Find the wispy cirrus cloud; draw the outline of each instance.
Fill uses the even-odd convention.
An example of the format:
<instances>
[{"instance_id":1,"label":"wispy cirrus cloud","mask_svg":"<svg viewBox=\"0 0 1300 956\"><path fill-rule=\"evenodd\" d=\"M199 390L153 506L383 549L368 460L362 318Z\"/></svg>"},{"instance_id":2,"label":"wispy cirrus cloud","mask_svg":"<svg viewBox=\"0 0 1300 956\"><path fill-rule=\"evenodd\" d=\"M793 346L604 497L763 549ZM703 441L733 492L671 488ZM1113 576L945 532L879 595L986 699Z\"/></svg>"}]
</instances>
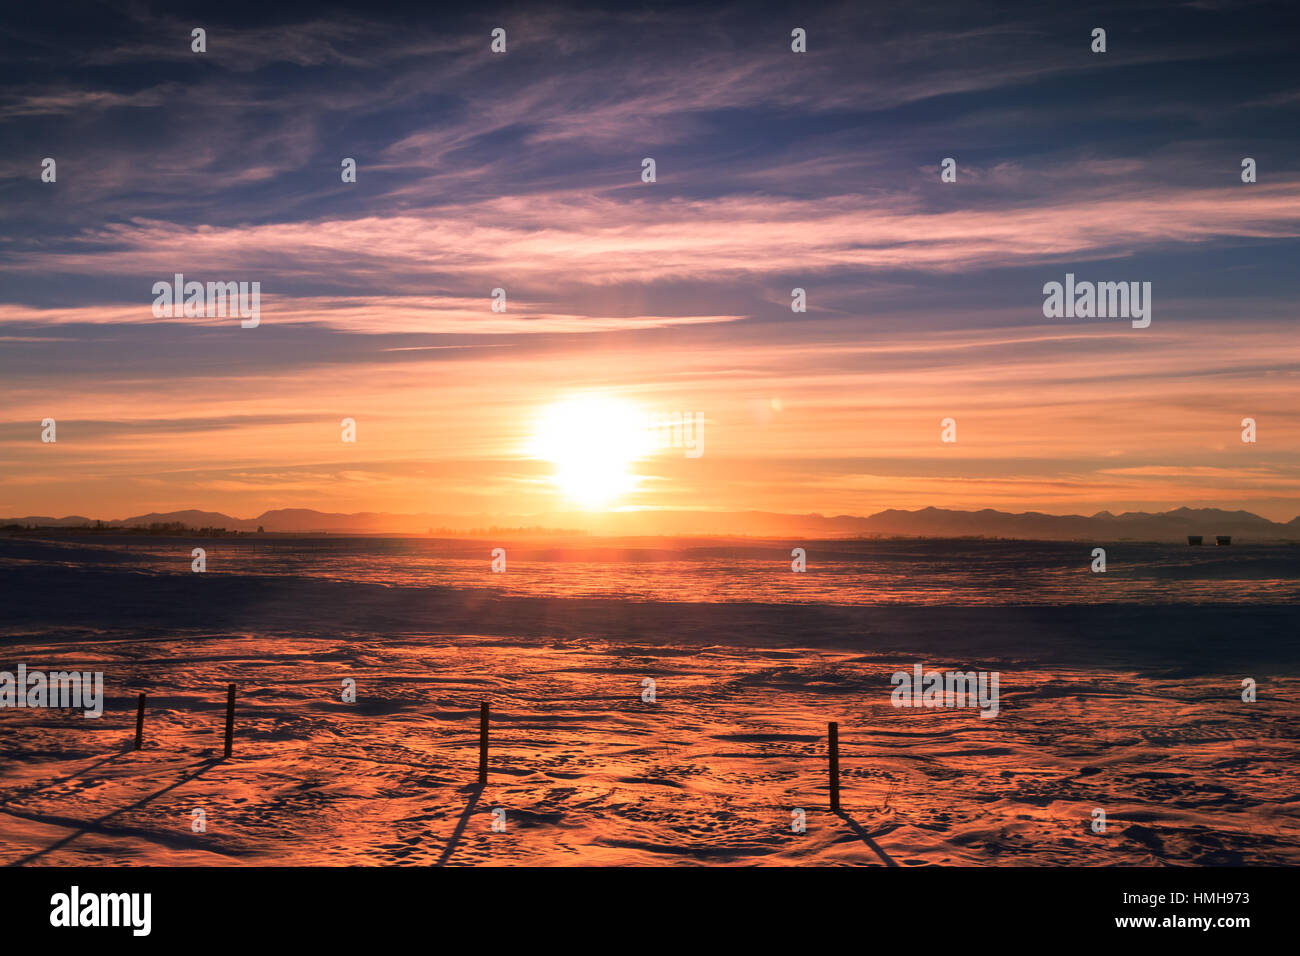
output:
<instances>
[{"instance_id":1,"label":"wispy cirrus cloud","mask_svg":"<svg viewBox=\"0 0 1300 956\"><path fill-rule=\"evenodd\" d=\"M156 221L121 223L88 232L41 257L44 269L55 273L169 275L175 270L253 273L286 282L315 279L335 285L418 293L432 282L453 284L449 310L466 305L455 300L470 282L517 282L528 288L690 279L732 279L758 273L823 275L840 270L911 270L949 272L1107 258L1190 243L1229 239L1289 239L1300 237L1300 182L1237 189L1152 190L1140 194L1088 197L1076 192L1053 202L991 212L984 210L927 211L910 196L873 197L839 196L807 201L727 197L714 200L557 197L502 198L407 215L178 231L173 224ZM9 253L0 260L0 271L28 268L24 255Z\"/></svg>"}]
</instances>

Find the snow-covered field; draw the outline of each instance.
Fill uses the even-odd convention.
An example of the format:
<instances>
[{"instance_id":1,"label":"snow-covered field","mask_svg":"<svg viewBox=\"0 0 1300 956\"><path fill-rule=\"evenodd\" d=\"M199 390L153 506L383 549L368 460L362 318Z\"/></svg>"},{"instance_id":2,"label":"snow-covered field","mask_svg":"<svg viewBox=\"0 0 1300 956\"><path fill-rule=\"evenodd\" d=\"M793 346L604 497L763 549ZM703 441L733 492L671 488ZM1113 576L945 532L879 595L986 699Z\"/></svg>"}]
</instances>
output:
<instances>
[{"instance_id":1,"label":"snow-covered field","mask_svg":"<svg viewBox=\"0 0 1300 956\"><path fill-rule=\"evenodd\" d=\"M1135 635L1171 627L1160 609L1113 612L1147 617L1086 658L1087 608L1034 621L1031 635L1014 610L943 608L855 611L837 624L799 607L532 602L368 585L243 581L12 559L0 572L41 609L14 610L0 640L1 667L103 670L107 697L102 719L54 710L0 709L0 862L37 865L432 864L1245 864L1300 863L1300 778L1294 645L1261 631L1219 642L1211 631L1155 651ZM1000 671L1000 714L983 720L976 710L892 707L890 675L918 662L928 667ZM843 815L828 812L826 724L839 721ZM478 706L486 699L492 711L489 781L477 788ZM238 684L234 756L220 760L228 682ZM148 694L144 749L132 752L137 693ZM1260 682L1256 703L1239 699L1243 675ZM492 623L495 634L467 630L466 619ZM341 700L345 678L356 681L356 702ZM1091 828L1098 807L1108 818L1104 835ZM806 833L791 830L796 809L806 813ZM247 606L233 607L235 594L261 595ZM655 702L642 700L647 677L655 682ZM514 629L499 625L512 615L528 618Z\"/></svg>"}]
</instances>

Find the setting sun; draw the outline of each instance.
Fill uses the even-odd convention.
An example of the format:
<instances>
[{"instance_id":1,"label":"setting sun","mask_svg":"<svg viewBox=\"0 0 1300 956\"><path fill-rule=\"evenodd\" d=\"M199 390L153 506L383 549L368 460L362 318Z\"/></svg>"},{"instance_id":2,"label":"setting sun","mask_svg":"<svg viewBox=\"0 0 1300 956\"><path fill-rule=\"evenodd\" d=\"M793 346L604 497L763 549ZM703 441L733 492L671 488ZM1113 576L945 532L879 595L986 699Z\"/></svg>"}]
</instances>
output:
<instances>
[{"instance_id":1,"label":"setting sun","mask_svg":"<svg viewBox=\"0 0 1300 956\"><path fill-rule=\"evenodd\" d=\"M628 402L599 395L585 395L561 401L546 408L540 416L529 453L554 464L554 483L564 495L585 508L603 507L636 488L639 478L629 470L632 462L651 453L653 443L644 415Z\"/></svg>"}]
</instances>

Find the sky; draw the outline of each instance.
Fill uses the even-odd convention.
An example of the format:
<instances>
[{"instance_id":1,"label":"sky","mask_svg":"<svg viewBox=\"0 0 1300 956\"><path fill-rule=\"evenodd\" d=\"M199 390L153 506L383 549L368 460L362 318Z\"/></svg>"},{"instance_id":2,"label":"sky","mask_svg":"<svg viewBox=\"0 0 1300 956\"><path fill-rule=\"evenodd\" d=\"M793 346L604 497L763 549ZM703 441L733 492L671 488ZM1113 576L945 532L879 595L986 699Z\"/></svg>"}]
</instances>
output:
<instances>
[{"instance_id":1,"label":"sky","mask_svg":"<svg viewBox=\"0 0 1300 956\"><path fill-rule=\"evenodd\" d=\"M0 515L124 516L197 507L249 518L271 508L530 515L580 507L848 514L927 507L1080 513L1221 506L1286 521L1300 513L1300 351L1297 324L1300 238L1300 35L1285 4L916 3L472 7L228 3L182 15L175 4L8 5L0 25ZM1080 280L1151 283L1151 325L1120 318L1045 318L1043 286ZM202 282L260 282L259 325L219 316L155 316L153 284L178 274ZM700 417L700 447L631 447L620 430L675 413ZM193 28L206 30L206 53L191 51ZM793 29L806 30L806 53L791 51ZM1256 160L1256 182L1241 181L1244 157ZM807 311L792 312L792 289L805 290ZM343 159L356 160L356 182L342 182ZM1106 29L1106 52L1092 52L1096 27ZM941 179L943 159L955 159L955 183ZM495 28L505 29L505 53L491 51ZM44 158L55 159L55 182L41 180Z\"/></svg>"}]
</instances>

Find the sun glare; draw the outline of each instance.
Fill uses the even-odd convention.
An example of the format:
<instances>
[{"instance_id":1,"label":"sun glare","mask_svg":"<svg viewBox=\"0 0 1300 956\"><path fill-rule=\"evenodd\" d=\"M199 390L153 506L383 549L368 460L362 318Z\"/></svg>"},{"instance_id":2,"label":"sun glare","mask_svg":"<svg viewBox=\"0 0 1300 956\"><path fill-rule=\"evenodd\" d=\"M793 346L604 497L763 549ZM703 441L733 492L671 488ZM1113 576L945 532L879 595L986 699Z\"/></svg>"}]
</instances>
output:
<instances>
[{"instance_id":1,"label":"sun glare","mask_svg":"<svg viewBox=\"0 0 1300 956\"><path fill-rule=\"evenodd\" d=\"M558 488L570 499L588 509L603 507L636 488L639 479L629 469L634 461L649 454L654 444L645 417L632 405L624 401L597 395L588 395L565 400L547 407L540 417L530 450L534 456L551 462L554 466L554 480Z\"/></svg>"}]
</instances>

